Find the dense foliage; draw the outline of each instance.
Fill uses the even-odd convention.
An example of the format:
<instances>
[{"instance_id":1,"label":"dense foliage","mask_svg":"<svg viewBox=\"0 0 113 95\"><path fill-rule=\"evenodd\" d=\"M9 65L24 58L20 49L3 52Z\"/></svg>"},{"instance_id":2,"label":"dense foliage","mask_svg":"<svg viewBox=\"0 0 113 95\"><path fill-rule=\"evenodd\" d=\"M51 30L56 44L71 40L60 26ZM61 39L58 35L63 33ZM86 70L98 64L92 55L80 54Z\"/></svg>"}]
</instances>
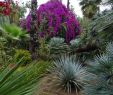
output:
<instances>
[{"instance_id":1,"label":"dense foliage","mask_svg":"<svg viewBox=\"0 0 113 95\"><path fill-rule=\"evenodd\" d=\"M113 34L112 30L113 28L113 0L108 0L104 3L103 0L80 0L80 5L83 13L83 17L77 17L74 13L73 5L71 7L71 0L67 0L67 6L63 5L62 0L50 0L44 4L38 6L37 0L31 0L31 3L26 4L25 6L23 2L22 6L19 6L17 1L15 2L12 0L6 0L0 4L0 95L113 95ZM109 10L100 11L100 5L105 6L105 5L110 6ZM30 9L29 15L25 18L26 7Z\"/></svg>"}]
</instances>

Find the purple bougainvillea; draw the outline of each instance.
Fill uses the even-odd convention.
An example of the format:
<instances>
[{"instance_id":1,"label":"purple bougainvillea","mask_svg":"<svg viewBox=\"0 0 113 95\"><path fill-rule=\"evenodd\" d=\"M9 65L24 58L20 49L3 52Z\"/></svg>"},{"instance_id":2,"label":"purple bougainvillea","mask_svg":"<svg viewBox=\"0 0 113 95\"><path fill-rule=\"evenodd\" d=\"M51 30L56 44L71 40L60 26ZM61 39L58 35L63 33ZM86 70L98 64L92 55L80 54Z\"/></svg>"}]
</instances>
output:
<instances>
[{"instance_id":1,"label":"purple bougainvillea","mask_svg":"<svg viewBox=\"0 0 113 95\"><path fill-rule=\"evenodd\" d=\"M46 3L41 5L37 10L37 18L38 28L39 32L38 30L39 35L43 36L47 34L48 34L49 38L50 37L56 36L65 38L65 40L67 43L73 39L78 35L80 34L80 29L79 24L74 13L67 8L58 0L51 0ZM27 31L30 31L30 18L31 20L30 13L27 17L26 21L26 25Z\"/></svg>"}]
</instances>

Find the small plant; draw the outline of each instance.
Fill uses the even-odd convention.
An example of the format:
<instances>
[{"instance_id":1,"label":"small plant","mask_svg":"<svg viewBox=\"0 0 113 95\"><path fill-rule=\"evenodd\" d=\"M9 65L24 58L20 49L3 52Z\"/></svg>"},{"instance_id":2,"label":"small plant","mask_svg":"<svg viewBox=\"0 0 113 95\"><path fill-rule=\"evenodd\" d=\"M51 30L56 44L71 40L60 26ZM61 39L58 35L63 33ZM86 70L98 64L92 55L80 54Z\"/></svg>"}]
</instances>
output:
<instances>
[{"instance_id":1,"label":"small plant","mask_svg":"<svg viewBox=\"0 0 113 95\"><path fill-rule=\"evenodd\" d=\"M62 57L54 61L54 71L53 69L55 76L56 74L56 78L58 82L58 85L63 88L63 89L69 93L75 92L76 94L77 95L79 94L83 87L85 83L85 77L89 76L88 75L87 71L86 71L85 67L81 67L83 66L77 62L76 61L73 57L62 56Z\"/></svg>"},{"instance_id":2,"label":"small plant","mask_svg":"<svg viewBox=\"0 0 113 95\"><path fill-rule=\"evenodd\" d=\"M17 63L23 56L22 64L26 65L27 64L28 64L32 61L31 56L29 52L30 51L20 49L18 50L16 50L14 57L14 59Z\"/></svg>"},{"instance_id":3,"label":"small plant","mask_svg":"<svg viewBox=\"0 0 113 95\"><path fill-rule=\"evenodd\" d=\"M59 54L67 52L71 49L69 47L65 42L64 43L65 39L57 37L55 37L51 38L51 39L48 45L49 45L51 55L52 54Z\"/></svg>"}]
</instances>

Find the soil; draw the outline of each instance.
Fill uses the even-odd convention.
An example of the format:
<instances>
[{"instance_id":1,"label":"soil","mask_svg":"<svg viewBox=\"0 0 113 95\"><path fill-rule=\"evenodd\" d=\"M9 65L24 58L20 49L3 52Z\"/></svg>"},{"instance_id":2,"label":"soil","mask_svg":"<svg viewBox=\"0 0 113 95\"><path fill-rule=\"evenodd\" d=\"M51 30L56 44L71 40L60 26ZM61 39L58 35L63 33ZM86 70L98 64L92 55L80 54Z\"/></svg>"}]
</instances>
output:
<instances>
[{"instance_id":1,"label":"soil","mask_svg":"<svg viewBox=\"0 0 113 95\"><path fill-rule=\"evenodd\" d=\"M53 76L52 75L48 75L42 79L41 80L37 88L37 91L33 94L36 95L79 95L81 94L72 93L70 94L69 92L69 94L63 90L58 88L59 87L56 87L54 83L55 83L53 80Z\"/></svg>"}]
</instances>

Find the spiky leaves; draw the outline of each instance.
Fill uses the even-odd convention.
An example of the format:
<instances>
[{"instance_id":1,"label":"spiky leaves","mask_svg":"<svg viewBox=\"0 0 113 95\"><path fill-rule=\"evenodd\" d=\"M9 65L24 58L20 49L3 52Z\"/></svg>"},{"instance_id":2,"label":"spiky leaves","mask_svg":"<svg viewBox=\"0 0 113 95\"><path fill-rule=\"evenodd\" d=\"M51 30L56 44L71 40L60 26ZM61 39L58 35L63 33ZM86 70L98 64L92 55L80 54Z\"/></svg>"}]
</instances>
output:
<instances>
[{"instance_id":1,"label":"spiky leaves","mask_svg":"<svg viewBox=\"0 0 113 95\"><path fill-rule=\"evenodd\" d=\"M0 95L35 95L33 94L35 89L36 89L37 83L42 76L46 73L46 70L49 66L50 65L49 62L41 61L37 62L39 63L35 62L34 62L30 65L26 67L20 67L20 65L24 58L23 58L14 66L13 67L9 66L3 70L0 71Z\"/></svg>"},{"instance_id":2,"label":"spiky leaves","mask_svg":"<svg viewBox=\"0 0 113 95\"><path fill-rule=\"evenodd\" d=\"M35 83L37 82L37 78L33 79L27 79L26 74L27 76L28 72L31 68L28 68L20 73L16 71L20 64L23 59L21 59L15 66L10 68L10 67L5 68L5 69L0 72L0 95L32 95L34 88L36 84Z\"/></svg>"},{"instance_id":3,"label":"spiky leaves","mask_svg":"<svg viewBox=\"0 0 113 95\"><path fill-rule=\"evenodd\" d=\"M50 50L50 53L53 54L60 54L69 52L70 50L69 46L64 42L65 39L57 37L53 37L53 39L52 37L48 45Z\"/></svg>"},{"instance_id":4,"label":"spiky leaves","mask_svg":"<svg viewBox=\"0 0 113 95\"><path fill-rule=\"evenodd\" d=\"M113 49L112 51L113 47L113 43L109 43L106 50L106 54L105 52L103 55L96 57L90 69L88 70L97 76L96 77L92 82L91 81L89 85L86 85L84 91L85 95L112 95L113 93L112 88L113 90Z\"/></svg>"},{"instance_id":5,"label":"spiky leaves","mask_svg":"<svg viewBox=\"0 0 113 95\"><path fill-rule=\"evenodd\" d=\"M58 84L60 88L61 87L66 91L69 93L74 92L77 94L81 91L85 83L85 79L88 75L88 73L87 73L85 68L77 62L76 62L74 58L65 56L62 56L62 57L54 61L54 73L56 76L57 82L58 80L57 84L58 82L57 86Z\"/></svg>"}]
</instances>

